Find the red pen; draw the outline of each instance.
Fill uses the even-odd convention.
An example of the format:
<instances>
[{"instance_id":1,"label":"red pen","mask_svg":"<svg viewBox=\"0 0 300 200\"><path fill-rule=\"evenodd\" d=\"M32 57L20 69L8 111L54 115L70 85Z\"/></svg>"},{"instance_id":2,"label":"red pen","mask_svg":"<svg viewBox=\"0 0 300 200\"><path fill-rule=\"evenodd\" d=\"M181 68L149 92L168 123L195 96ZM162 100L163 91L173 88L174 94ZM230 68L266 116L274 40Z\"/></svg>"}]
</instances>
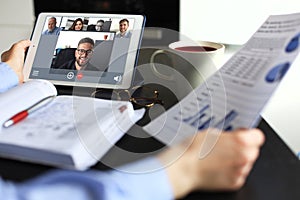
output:
<instances>
[{"instance_id":1,"label":"red pen","mask_svg":"<svg viewBox=\"0 0 300 200\"><path fill-rule=\"evenodd\" d=\"M18 113L6 121L4 122L3 127L5 127L6 128L11 126L26 118L27 116L45 105L51 101L52 101L55 96L49 96L42 99L33 105L26 109Z\"/></svg>"}]
</instances>

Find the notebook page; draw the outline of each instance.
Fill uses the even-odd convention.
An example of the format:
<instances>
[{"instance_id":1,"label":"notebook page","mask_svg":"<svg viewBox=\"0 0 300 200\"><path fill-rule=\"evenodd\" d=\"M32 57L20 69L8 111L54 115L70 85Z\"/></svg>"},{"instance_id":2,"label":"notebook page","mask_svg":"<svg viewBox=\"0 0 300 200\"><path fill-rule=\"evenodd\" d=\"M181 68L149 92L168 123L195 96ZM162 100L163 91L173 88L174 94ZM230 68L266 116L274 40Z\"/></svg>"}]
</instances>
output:
<instances>
[{"instance_id":1,"label":"notebook page","mask_svg":"<svg viewBox=\"0 0 300 200\"><path fill-rule=\"evenodd\" d=\"M31 106L40 100L48 96L58 95L56 89L53 84L48 81L44 80L40 80L36 79L38 80L32 80L25 83L17 86L1 94L0 95L0 107L1 111L0 118L0 133L2 128L2 124L11 117L17 113Z\"/></svg>"},{"instance_id":2,"label":"notebook page","mask_svg":"<svg viewBox=\"0 0 300 200\"><path fill-rule=\"evenodd\" d=\"M72 96L57 96L53 101L46 106L35 112L21 122L14 125L8 128L3 128L0 137L0 144L7 144L30 148L36 151L47 151L59 154L70 155L74 161L77 169L84 169L96 163L128 130L134 123L142 117L144 113L144 109L134 111L131 102L105 100L86 97ZM34 153L31 155L22 155L28 159L35 157ZM39 162L43 162L47 161L46 157ZM53 163L59 166L60 163ZM18 152L13 153L18 154Z\"/></svg>"}]
</instances>

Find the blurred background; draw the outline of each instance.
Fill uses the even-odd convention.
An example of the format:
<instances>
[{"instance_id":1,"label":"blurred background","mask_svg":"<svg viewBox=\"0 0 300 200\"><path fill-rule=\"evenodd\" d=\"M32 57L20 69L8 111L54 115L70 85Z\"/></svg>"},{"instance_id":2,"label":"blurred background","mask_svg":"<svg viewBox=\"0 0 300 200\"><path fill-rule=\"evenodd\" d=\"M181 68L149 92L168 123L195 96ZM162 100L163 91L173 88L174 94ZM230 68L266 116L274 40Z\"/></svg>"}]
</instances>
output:
<instances>
[{"instance_id":1,"label":"blurred background","mask_svg":"<svg viewBox=\"0 0 300 200\"><path fill-rule=\"evenodd\" d=\"M48 1L40 0L2 0L0 10L1 14L0 25L0 31L2 38L0 44L0 52L9 47L14 42L20 39L29 38L34 25L35 20L40 12L58 12L91 13L101 13L142 14L146 15L146 27L162 27L178 31L179 29L179 0L163 0L165 1L157 0L112 0L55 0ZM145 33L146 39L155 40L156 38L165 37L161 31ZM178 38L174 38L175 41Z\"/></svg>"},{"instance_id":2,"label":"blurred background","mask_svg":"<svg viewBox=\"0 0 300 200\"><path fill-rule=\"evenodd\" d=\"M49 1L39 0L1 0L1 10L0 28L1 36L6 38L0 43L0 51L8 47L13 41L24 38L29 38L38 14L42 12L53 12L110 13L118 13L143 14L147 16L146 27L160 27L178 31L182 34L194 40L204 40L223 43L229 45L241 45L245 43L270 14L276 14L291 13L300 11L300 0L253 0L249 1L231 0L149 0L71 0L53 0ZM145 39L161 39L164 35L161 33L145 32Z\"/></svg>"}]
</instances>

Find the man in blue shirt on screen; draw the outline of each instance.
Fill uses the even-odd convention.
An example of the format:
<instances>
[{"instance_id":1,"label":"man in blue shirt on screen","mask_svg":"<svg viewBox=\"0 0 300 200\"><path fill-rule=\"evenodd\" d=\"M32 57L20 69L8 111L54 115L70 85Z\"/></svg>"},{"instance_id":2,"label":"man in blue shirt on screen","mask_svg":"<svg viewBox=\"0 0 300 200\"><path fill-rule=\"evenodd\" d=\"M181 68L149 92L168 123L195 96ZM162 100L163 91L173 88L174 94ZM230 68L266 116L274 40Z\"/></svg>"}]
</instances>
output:
<instances>
[{"instance_id":1,"label":"man in blue shirt on screen","mask_svg":"<svg viewBox=\"0 0 300 200\"><path fill-rule=\"evenodd\" d=\"M116 35L116 38L130 38L132 34L128 29L129 27L129 20L125 18L119 21L119 31Z\"/></svg>"},{"instance_id":2,"label":"man in blue shirt on screen","mask_svg":"<svg viewBox=\"0 0 300 200\"><path fill-rule=\"evenodd\" d=\"M211 134L219 130L208 129L199 133L174 147L169 148L154 156L143 159L124 166L117 170L101 171L91 170L84 172L80 172L68 170L55 170L44 174L34 179L17 184L9 181L5 181L0 178L0 199L11 200L53 200L68 199L77 200L104 199L153 200L182 198L189 193L196 190L224 191L233 190L237 190L243 186L251 169L259 154L259 150L264 141L264 136L262 132L257 129L239 129L226 134L220 134L219 139L209 154L200 159L199 156L200 148L205 137L209 137ZM32 43L28 40L23 40L13 45L10 50L6 51L1 55L0 72L0 103L1 101L1 95L5 95L5 91L23 82L23 75L22 70L25 50Z\"/></svg>"},{"instance_id":3,"label":"man in blue shirt on screen","mask_svg":"<svg viewBox=\"0 0 300 200\"><path fill-rule=\"evenodd\" d=\"M50 17L48 20L48 29L43 32L42 34L45 35L59 35L59 34L61 30L61 28L56 26L57 22L55 17Z\"/></svg>"}]
</instances>

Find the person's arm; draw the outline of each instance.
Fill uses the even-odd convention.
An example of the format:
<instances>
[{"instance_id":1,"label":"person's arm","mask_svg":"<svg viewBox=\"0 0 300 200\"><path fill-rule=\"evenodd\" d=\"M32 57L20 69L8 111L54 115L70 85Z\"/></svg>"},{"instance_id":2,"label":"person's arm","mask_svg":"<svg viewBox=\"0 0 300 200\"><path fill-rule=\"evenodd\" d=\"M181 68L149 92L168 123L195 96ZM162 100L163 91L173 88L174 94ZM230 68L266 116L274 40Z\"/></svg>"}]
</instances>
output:
<instances>
[{"instance_id":1,"label":"person's arm","mask_svg":"<svg viewBox=\"0 0 300 200\"><path fill-rule=\"evenodd\" d=\"M116 199L120 200L124 199L131 200L154 200L165 200L174 199L173 194L166 174L158 160L154 158L149 158L125 166L118 170L112 170L104 172L94 171L83 172L63 170L56 170L29 181L24 182L20 184L16 184L9 182L0 181L0 198L3 199L42 200L58 200L62 199L83 200L105 200ZM145 167L153 169L149 171L140 171Z\"/></svg>"},{"instance_id":2,"label":"person's arm","mask_svg":"<svg viewBox=\"0 0 300 200\"><path fill-rule=\"evenodd\" d=\"M45 174L35 179L17 185L9 182L0 184L0 197L6 197L6 199L20 199L24 200L29 199L33 200L37 199L70 199L74 200L93 199L128 199L132 200L139 199L168 199L181 198L193 191L198 190L220 191L237 190L243 185L259 153L259 149L264 140L263 134L257 129L249 130L238 130L231 132L221 132L218 141L213 147L211 152L200 160L200 148L207 133L204 131L200 133L194 138L188 140L159 154L156 158L154 157L135 162L119 169L102 172L97 171L79 172L60 170ZM214 133L210 132L211 136L207 137L216 137Z\"/></svg>"},{"instance_id":3,"label":"person's arm","mask_svg":"<svg viewBox=\"0 0 300 200\"><path fill-rule=\"evenodd\" d=\"M9 66L5 63L0 63L0 93L2 93L15 86L19 83L19 81L18 77L11 67Z\"/></svg>"}]
</instances>

